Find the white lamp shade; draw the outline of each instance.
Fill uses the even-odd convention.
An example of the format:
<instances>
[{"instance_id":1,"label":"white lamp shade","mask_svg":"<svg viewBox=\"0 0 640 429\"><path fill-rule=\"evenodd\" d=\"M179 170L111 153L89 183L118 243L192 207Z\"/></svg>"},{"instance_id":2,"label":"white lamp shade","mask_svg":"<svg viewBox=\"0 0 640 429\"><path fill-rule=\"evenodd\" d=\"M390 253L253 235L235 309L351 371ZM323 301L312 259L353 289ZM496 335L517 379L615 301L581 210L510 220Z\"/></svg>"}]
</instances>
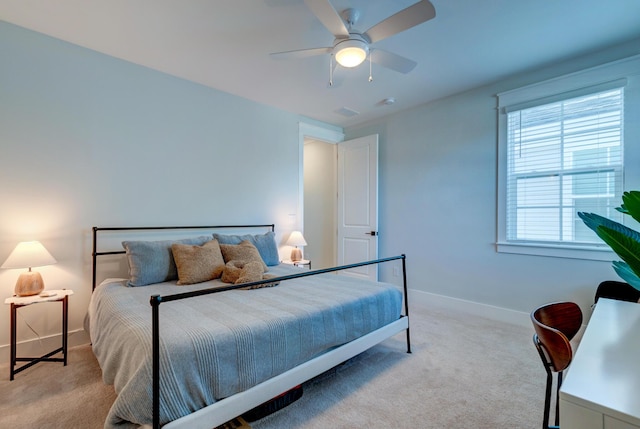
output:
<instances>
[{"instance_id":1,"label":"white lamp shade","mask_svg":"<svg viewBox=\"0 0 640 429\"><path fill-rule=\"evenodd\" d=\"M304 238L301 232L299 231L293 231L290 236L286 243L287 245L292 246L298 247L307 245L307 243Z\"/></svg>"},{"instance_id":2,"label":"white lamp shade","mask_svg":"<svg viewBox=\"0 0 640 429\"><path fill-rule=\"evenodd\" d=\"M344 67L348 67L349 68L358 66L366 59L369 51L367 44L359 40L350 39L339 43L335 46L334 51L335 58L338 63Z\"/></svg>"},{"instance_id":3,"label":"white lamp shade","mask_svg":"<svg viewBox=\"0 0 640 429\"><path fill-rule=\"evenodd\" d=\"M39 241L30 241L28 242L20 242L5 261L0 268L30 268L56 264L57 262L54 258Z\"/></svg>"},{"instance_id":4,"label":"white lamp shade","mask_svg":"<svg viewBox=\"0 0 640 429\"><path fill-rule=\"evenodd\" d=\"M286 244L290 246L294 246L291 253L291 260L295 262L302 260L302 252L298 247L306 246L308 244L300 231L293 231L290 236L286 243Z\"/></svg>"}]
</instances>

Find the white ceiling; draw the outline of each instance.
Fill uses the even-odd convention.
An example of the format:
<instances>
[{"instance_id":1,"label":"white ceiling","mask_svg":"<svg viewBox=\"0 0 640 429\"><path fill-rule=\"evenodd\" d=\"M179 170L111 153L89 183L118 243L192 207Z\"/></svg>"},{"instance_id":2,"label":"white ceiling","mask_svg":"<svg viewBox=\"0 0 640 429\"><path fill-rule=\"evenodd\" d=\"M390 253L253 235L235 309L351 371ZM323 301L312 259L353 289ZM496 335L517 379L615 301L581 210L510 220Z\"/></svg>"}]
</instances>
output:
<instances>
[{"instance_id":1,"label":"white ceiling","mask_svg":"<svg viewBox=\"0 0 640 429\"><path fill-rule=\"evenodd\" d=\"M610 45L640 37L640 0L432 0L436 10L435 19L376 43L376 47L402 55L417 62L418 66L406 76L373 64L373 82L368 82L369 62L354 69L336 69L334 87L329 87L329 55L292 60L273 60L268 53L332 45L333 37L311 12L302 0L0 0L0 19L100 52L252 100L340 126L350 126L500 79L509 75L601 49ZM362 12L358 30L363 31L396 12L413 4L416 0L330 0L337 11L353 6ZM349 118L335 112L344 106L360 114ZM380 102L387 97L395 97L396 103L390 106Z\"/></svg>"}]
</instances>

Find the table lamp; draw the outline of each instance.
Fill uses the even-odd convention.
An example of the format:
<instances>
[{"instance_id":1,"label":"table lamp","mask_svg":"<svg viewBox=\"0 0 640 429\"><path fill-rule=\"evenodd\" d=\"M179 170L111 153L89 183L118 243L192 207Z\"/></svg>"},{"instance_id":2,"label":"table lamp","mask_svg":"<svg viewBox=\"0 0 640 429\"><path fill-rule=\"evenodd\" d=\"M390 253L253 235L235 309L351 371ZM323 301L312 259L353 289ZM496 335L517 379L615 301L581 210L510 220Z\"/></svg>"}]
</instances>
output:
<instances>
[{"instance_id":1,"label":"table lamp","mask_svg":"<svg viewBox=\"0 0 640 429\"><path fill-rule=\"evenodd\" d=\"M298 247L306 246L307 244L301 232L299 231L293 231L287 240L286 244L290 246L294 246L291 253L291 261L296 262L302 260L302 252Z\"/></svg>"},{"instance_id":2,"label":"table lamp","mask_svg":"<svg viewBox=\"0 0 640 429\"><path fill-rule=\"evenodd\" d=\"M32 267L37 267L55 264L57 261L53 257L39 241L31 241L27 242L20 242L5 261L0 268L28 268L28 272L21 273L15 285L14 293L18 296L29 296L38 294L44 290L44 283L39 272L32 271Z\"/></svg>"}]
</instances>

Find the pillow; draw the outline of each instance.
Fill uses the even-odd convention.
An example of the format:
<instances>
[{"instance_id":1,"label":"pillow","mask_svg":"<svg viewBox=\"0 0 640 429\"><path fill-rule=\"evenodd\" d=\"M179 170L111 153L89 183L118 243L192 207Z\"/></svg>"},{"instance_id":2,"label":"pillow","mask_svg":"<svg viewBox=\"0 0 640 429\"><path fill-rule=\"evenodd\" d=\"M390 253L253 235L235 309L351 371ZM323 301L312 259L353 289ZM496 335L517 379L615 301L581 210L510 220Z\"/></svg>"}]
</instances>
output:
<instances>
[{"instance_id":1,"label":"pillow","mask_svg":"<svg viewBox=\"0 0 640 429\"><path fill-rule=\"evenodd\" d=\"M263 263L256 261L247 262L237 261L230 261L225 265L221 279L221 282L238 284L254 282L274 278L277 276L264 273ZM273 282L262 284L240 288L246 290L277 286L280 282Z\"/></svg>"},{"instance_id":2,"label":"pillow","mask_svg":"<svg viewBox=\"0 0 640 429\"><path fill-rule=\"evenodd\" d=\"M233 260L226 263L221 276L221 281L225 283L237 283L239 278L245 275L244 269L246 268L249 271L256 277L256 281L261 280L264 272L264 268L262 264L256 261L246 262L237 260ZM258 275L258 270L259 272L259 278Z\"/></svg>"},{"instance_id":3,"label":"pillow","mask_svg":"<svg viewBox=\"0 0 640 429\"><path fill-rule=\"evenodd\" d=\"M211 240L211 236L200 236L197 237L179 240L147 241L123 241L122 244L125 250L129 265L129 277L128 286L134 287L147 285L177 279L177 270L170 246L175 243L197 245L201 245Z\"/></svg>"},{"instance_id":4,"label":"pillow","mask_svg":"<svg viewBox=\"0 0 640 429\"><path fill-rule=\"evenodd\" d=\"M198 283L218 278L221 276L225 265L218 241L212 240L201 246L176 243L172 244L171 248L177 269L178 277L177 285L184 285Z\"/></svg>"},{"instance_id":5,"label":"pillow","mask_svg":"<svg viewBox=\"0 0 640 429\"><path fill-rule=\"evenodd\" d=\"M264 268L265 273L268 269L268 268L257 249L252 243L246 240L238 244L220 244L221 251L225 262L234 261L241 261L245 263L255 261L260 262Z\"/></svg>"},{"instance_id":6,"label":"pillow","mask_svg":"<svg viewBox=\"0 0 640 429\"><path fill-rule=\"evenodd\" d=\"M238 244L246 240L252 243L258 250L264 262L269 266L274 266L280 263L278 248L275 241L275 234L272 230L264 234L250 235L252 234L242 235L224 235L216 233L213 234L214 238L217 239L220 244Z\"/></svg>"}]
</instances>

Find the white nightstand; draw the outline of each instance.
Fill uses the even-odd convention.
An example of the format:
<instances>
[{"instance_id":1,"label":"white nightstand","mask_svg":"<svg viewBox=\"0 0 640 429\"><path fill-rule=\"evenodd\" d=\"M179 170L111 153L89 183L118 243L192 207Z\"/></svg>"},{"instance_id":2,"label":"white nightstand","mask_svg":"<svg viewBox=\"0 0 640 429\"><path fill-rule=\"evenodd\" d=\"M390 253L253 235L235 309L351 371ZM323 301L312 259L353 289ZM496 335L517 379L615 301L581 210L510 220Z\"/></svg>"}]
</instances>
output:
<instances>
[{"instance_id":1,"label":"white nightstand","mask_svg":"<svg viewBox=\"0 0 640 429\"><path fill-rule=\"evenodd\" d=\"M15 374L36 364L45 361L62 362L65 367L67 364L67 349L68 327L68 296L73 294L72 290L65 289L63 290L46 290L42 292L48 296L37 295L22 297L14 296L5 299L5 304L11 305L10 323L11 335L11 344L10 381L14 379ZM17 339L16 333L17 311L18 308L33 304L45 303L46 302L62 302L62 346L40 357L17 357L16 347ZM60 352L63 354L63 358L56 358L50 357ZM19 361L27 363L16 369L16 363Z\"/></svg>"},{"instance_id":2,"label":"white nightstand","mask_svg":"<svg viewBox=\"0 0 640 429\"><path fill-rule=\"evenodd\" d=\"M282 263L293 265L299 267L303 267L308 266L308 269L311 270L311 262L310 260L302 259L303 260L295 261L296 262L289 260L283 260Z\"/></svg>"}]
</instances>

